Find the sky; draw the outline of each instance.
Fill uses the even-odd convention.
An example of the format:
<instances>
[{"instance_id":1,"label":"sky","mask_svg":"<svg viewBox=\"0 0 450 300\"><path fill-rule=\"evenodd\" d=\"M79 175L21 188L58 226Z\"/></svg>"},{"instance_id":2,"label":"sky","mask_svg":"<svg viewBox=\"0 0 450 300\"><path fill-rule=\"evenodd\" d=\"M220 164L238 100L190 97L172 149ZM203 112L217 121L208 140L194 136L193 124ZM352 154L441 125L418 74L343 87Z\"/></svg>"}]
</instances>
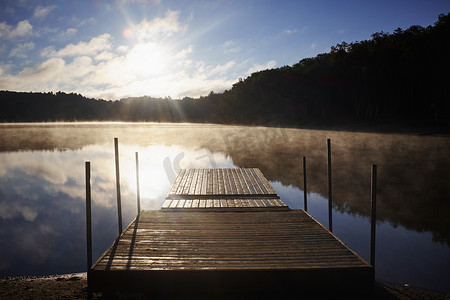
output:
<instances>
[{"instance_id":1,"label":"sky","mask_svg":"<svg viewBox=\"0 0 450 300\"><path fill-rule=\"evenodd\" d=\"M429 26L435 23L439 14L450 12L450 0L292 0L213 0L209 1L195 0L85 0L50 1L30 0L0 0L0 90L18 91L79 93L88 97L115 100L132 96L170 97L175 99L207 95L212 91L217 93L229 89L241 78L246 78L254 72L295 64L303 59L327 52L338 43L368 40L373 33L382 31L391 33L397 28L405 29L413 25Z\"/></svg>"}]
</instances>

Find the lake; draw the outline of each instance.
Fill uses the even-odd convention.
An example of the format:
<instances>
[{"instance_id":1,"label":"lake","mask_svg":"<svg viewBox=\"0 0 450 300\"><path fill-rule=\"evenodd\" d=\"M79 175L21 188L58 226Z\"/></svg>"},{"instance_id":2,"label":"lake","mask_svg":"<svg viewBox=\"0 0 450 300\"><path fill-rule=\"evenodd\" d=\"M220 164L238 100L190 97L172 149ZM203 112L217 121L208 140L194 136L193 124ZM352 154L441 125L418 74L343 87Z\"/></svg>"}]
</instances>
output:
<instances>
[{"instance_id":1,"label":"lake","mask_svg":"<svg viewBox=\"0 0 450 300\"><path fill-rule=\"evenodd\" d=\"M114 123L41 123L35 124L0 124L0 276L50 275L86 271L85 204L85 161L91 161L92 191L93 252L95 261L112 243L117 236L117 219L114 150L114 137L119 138L122 206L124 228L136 215L135 152L139 152L141 197L142 209L159 209L165 198L180 168L214 168L255 167L261 170L284 202L291 208L303 208L303 187L302 156L307 156L308 212L328 228L327 191L327 158L326 139L331 138L333 179L333 233L363 258L369 261L370 238L370 176L372 163L378 165L376 261L376 278L450 292L450 137L367 133L195 124Z\"/></svg>"}]
</instances>

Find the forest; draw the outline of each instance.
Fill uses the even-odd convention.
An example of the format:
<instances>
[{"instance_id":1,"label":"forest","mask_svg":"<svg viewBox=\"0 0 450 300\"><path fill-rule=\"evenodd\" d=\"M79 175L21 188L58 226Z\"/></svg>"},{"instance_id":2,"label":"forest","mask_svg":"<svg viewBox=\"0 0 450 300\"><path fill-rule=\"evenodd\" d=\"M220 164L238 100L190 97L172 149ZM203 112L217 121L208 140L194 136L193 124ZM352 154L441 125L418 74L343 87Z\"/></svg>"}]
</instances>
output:
<instances>
[{"instance_id":1,"label":"forest","mask_svg":"<svg viewBox=\"0 0 450 300\"><path fill-rule=\"evenodd\" d=\"M392 33L378 32L373 34L370 40L340 43L332 47L330 52L304 59L293 65L257 72L244 79L240 79L228 90L195 98L186 97L182 99L158 98L145 96L128 98L115 101L87 98L77 93L53 92L44 93L0 91L0 122L75 121L141 121L164 122L201 122L227 124L265 125L299 127L380 126L408 126L449 129L450 120L450 13L439 15L438 20L428 27L412 26L407 29L398 28Z\"/></svg>"}]
</instances>

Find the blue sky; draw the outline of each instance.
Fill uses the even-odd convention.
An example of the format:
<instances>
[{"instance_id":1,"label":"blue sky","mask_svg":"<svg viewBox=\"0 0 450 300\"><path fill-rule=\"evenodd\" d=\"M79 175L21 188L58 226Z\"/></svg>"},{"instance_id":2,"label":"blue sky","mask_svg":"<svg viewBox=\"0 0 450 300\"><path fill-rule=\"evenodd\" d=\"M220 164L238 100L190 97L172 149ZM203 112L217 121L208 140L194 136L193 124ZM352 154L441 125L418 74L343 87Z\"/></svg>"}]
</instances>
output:
<instances>
[{"instance_id":1,"label":"blue sky","mask_svg":"<svg viewBox=\"0 0 450 300\"><path fill-rule=\"evenodd\" d=\"M329 51L331 47L343 41L350 42L370 39L372 34L379 31L392 32L399 27L405 29L413 25L427 26L434 24L439 14L450 12L450 1L446 0L350 0L346 1L330 0L267 1L263 0L215 1L125 0L106 1L102 0L74 1L2 0L0 4L0 90L45 92L52 91L76 92L90 97L114 100L129 96L144 96L181 98L185 96L196 97L230 89L239 78L245 78L255 71L296 64L301 59Z\"/></svg>"}]
</instances>

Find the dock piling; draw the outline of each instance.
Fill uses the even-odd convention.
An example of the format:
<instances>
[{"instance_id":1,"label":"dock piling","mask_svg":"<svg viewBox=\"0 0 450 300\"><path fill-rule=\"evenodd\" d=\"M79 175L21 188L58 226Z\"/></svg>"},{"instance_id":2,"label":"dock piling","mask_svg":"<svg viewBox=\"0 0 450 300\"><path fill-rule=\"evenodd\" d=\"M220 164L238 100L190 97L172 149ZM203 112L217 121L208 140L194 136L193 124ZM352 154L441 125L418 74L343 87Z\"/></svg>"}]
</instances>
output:
<instances>
[{"instance_id":1,"label":"dock piling","mask_svg":"<svg viewBox=\"0 0 450 300\"><path fill-rule=\"evenodd\" d=\"M86 162L85 163L85 167L86 189L86 226L87 248L87 270L91 269L92 263L92 239L91 206L91 181L90 166L90 162L88 161Z\"/></svg>"},{"instance_id":2,"label":"dock piling","mask_svg":"<svg viewBox=\"0 0 450 300\"><path fill-rule=\"evenodd\" d=\"M371 235L370 256L370 263L374 268L375 266L375 251L376 229L376 201L377 179L377 165L373 164L371 170Z\"/></svg>"},{"instance_id":3,"label":"dock piling","mask_svg":"<svg viewBox=\"0 0 450 300\"><path fill-rule=\"evenodd\" d=\"M116 179L117 200L118 218L118 223L119 235L123 234L122 233L122 222L121 201L120 180L119 159L118 142L118 138L114 138L115 150L115 159Z\"/></svg>"},{"instance_id":4,"label":"dock piling","mask_svg":"<svg viewBox=\"0 0 450 300\"><path fill-rule=\"evenodd\" d=\"M303 156L303 179L304 197L304 210L307 211L307 187L306 170L306 158L307 157Z\"/></svg>"},{"instance_id":5,"label":"dock piling","mask_svg":"<svg viewBox=\"0 0 450 300\"><path fill-rule=\"evenodd\" d=\"M327 138L327 145L328 169L327 167L328 173L328 206L329 224L329 231L332 232L332 178L331 159L331 140Z\"/></svg>"},{"instance_id":6,"label":"dock piling","mask_svg":"<svg viewBox=\"0 0 450 300\"><path fill-rule=\"evenodd\" d=\"M136 159L136 173L137 191L137 211L139 215L141 209L140 206L140 194L139 177L139 163L138 152L135 153Z\"/></svg>"}]
</instances>

